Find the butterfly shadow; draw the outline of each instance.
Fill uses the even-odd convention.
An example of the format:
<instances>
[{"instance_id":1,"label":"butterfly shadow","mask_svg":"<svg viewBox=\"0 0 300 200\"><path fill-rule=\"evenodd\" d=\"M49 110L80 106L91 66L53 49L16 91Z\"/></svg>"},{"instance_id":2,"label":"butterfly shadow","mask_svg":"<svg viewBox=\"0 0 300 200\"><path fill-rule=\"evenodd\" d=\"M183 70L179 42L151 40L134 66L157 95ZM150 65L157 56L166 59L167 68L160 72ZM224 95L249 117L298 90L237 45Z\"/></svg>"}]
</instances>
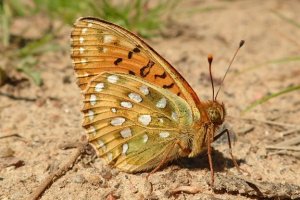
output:
<instances>
[{"instance_id":1,"label":"butterfly shadow","mask_svg":"<svg viewBox=\"0 0 300 200\"><path fill-rule=\"evenodd\" d=\"M172 163L182 168L187 168L192 170L195 169L210 169L209 164L208 156L207 155L207 151L204 151L196 157L192 158L180 158ZM234 168L235 167L231 158L224 157L223 153L217 150L213 150L212 152L212 156L213 166L215 172L219 172L224 171L224 169ZM241 163L245 163L245 160L241 159L235 159L239 166Z\"/></svg>"}]
</instances>

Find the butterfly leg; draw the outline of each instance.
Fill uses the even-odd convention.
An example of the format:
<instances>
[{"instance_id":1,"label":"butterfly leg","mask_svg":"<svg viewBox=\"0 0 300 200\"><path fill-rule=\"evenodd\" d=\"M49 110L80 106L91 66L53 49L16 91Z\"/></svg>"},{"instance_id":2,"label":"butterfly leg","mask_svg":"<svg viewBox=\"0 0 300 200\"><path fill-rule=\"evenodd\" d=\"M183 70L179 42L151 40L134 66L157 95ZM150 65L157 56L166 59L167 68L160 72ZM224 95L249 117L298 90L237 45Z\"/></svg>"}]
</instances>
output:
<instances>
[{"instance_id":1,"label":"butterfly leg","mask_svg":"<svg viewBox=\"0 0 300 200\"><path fill-rule=\"evenodd\" d=\"M232 151L231 141L229 131L230 130L226 129L224 130L213 138L214 141L221 137L225 132L227 135L229 148L229 152L234 165L241 174L241 171L243 171L238 165L235 158L234 157Z\"/></svg>"},{"instance_id":2,"label":"butterfly leg","mask_svg":"<svg viewBox=\"0 0 300 200\"><path fill-rule=\"evenodd\" d=\"M211 154L212 150L211 144L213 140L211 137L213 135L210 133L208 133L207 144L207 151L209 163L211 174L211 187L215 186L214 185L214 174L213 165L212 158Z\"/></svg>"}]
</instances>

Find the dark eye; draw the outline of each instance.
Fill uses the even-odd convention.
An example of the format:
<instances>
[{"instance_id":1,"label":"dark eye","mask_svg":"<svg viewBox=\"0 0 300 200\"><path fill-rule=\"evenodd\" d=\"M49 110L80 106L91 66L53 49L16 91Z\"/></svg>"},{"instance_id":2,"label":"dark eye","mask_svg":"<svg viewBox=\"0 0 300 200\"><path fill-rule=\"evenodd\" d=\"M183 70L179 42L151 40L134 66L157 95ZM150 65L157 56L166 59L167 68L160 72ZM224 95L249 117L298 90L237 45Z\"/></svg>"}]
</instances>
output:
<instances>
[{"instance_id":1,"label":"dark eye","mask_svg":"<svg viewBox=\"0 0 300 200\"><path fill-rule=\"evenodd\" d=\"M217 109L209 109L208 112L210 120L214 123L220 123L218 122L222 121L220 113Z\"/></svg>"}]
</instances>

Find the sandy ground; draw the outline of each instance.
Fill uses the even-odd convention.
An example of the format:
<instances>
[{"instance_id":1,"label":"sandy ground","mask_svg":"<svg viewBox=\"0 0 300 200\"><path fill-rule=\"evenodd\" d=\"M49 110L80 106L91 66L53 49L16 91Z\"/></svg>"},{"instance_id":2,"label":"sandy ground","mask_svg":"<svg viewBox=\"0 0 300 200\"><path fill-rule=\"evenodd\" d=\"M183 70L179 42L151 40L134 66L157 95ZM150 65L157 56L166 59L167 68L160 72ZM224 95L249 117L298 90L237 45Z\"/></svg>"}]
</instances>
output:
<instances>
[{"instance_id":1,"label":"sandy ground","mask_svg":"<svg viewBox=\"0 0 300 200\"><path fill-rule=\"evenodd\" d=\"M218 8L207 12L196 12L192 14L180 12L170 27L165 30L164 37L152 39L148 42L178 69L191 85L202 100L210 99L211 91L206 58L208 53L214 54L213 72L216 82L220 81L233 54L241 38L247 42L238 56L219 96L226 106L228 115L226 125L236 134L233 152L242 168L248 171L251 175L240 175L232 164L228 151L227 138L222 138L214 144L215 149L213 155L215 169L217 173L216 184L220 191L214 193L209 186L209 167L205 154L191 160L185 159L177 161L150 176L151 185L144 180L147 173L135 174L127 174L107 167L102 161L91 154L83 155L73 168L51 185L42 196L42 200L55 199L222 199L247 199L260 197L256 193L251 197L238 178L256 184L266 182L275 186L269 191L274 195L291 190L286 197L295 198L300 196L299 187L300 183L300 151L280 150L269 150L267 146L299 137L299 131L286 134L287 131L299 128L300 92L294 92L274 99L243 115L240 112L253 101L269 93L275 92L288 86L300 84L300 73L299 62L293 62L274 64L266 64L259 68L244 71L248 68L272 60L299 55L300 49L300 29L277 16L274 11L300 22L300 1L292 0L283 1L277 0L262 1L258 0L228 1L190 1L180 6L183 10L197 7L211 7ZM69 161L76 149L62 149L61 145L79 141L85 131L81 127L82 116L80 110L82 106L80 92L76 85L68 50L44 54L39 58L44 85L40 88L26 81L14 86L7 85L0 88L0 136L17 134L21 137L9 137L0 139L0 199L27 199L50 174ZM58 40L68 46L70 27L66 27ZM189 193L180 190L182 186L188 186ZM11 99L3 94L26 98ZM173 191L179 187L179 193ZM269 122L281 123L276 125Z\"/></svg>"}]
</instances>

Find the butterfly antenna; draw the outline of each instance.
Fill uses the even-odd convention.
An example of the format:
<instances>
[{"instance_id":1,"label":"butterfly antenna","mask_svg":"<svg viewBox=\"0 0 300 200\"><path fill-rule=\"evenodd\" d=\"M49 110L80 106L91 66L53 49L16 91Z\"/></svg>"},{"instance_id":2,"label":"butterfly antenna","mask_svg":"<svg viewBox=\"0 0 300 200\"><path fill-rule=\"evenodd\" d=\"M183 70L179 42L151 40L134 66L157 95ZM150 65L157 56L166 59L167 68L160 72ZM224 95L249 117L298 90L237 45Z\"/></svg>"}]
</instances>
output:
<instances>
[{"instance_id":1,"label":"butterfly antenna","mask_svg":"<svg viewBox=\"0 0 300 200\"><path fill-rule=\"evenodd\" d=\"M212 88L212 100L214 100L214 84L213 80L211 67L213 59L213 58L212 54L209 54L208 56L209 70L211 82Z\"/></svg>"},{"instance_id":2,"label":"butterfly antenna","mask_svg":"<svg viewBox=\"0 0 300 200\"><path fill-rule=\"evenodd\" d=\"M241 47L244 45L245 41L243 40L241 40L239 44L239 46L234 54L234 56L232 58L226 71L221 82L221 84L217 92L214 100L216 101L218 94L223 84L225 78L235 58Z\"/></svg>"}]
</instances>

